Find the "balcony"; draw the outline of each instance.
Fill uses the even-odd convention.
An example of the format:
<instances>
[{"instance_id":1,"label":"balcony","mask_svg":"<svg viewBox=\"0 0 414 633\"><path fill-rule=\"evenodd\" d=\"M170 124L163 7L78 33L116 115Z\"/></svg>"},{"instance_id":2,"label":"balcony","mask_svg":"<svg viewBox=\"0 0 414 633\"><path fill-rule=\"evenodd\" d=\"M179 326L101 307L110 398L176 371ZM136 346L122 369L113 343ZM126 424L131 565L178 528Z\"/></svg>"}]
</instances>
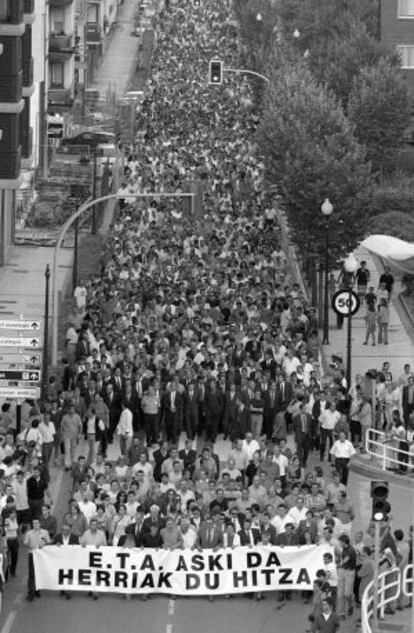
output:
<instances>
[{"instance_id":1,"label":"balcony","mask_svg":"<svg viewBox=\"0 0 414 633\"><path fill-rule=\"evenodd\" d=\"M5 17L0 18L0 24L8 24L13 25L22 24L23 20L24 0L6 0L6 10Z\"/></svg>"},{"instance_id":2,"label":"balcony","mask_svg":"<svg viewBox=\"0 0 414 633\"><path fill-rule=\"evenodd\" d=\"M63 55L63 60L69 56L74 55L74 39L72 35L60 34L55 34L51 33L49 36L49 53L58 54ZM57 59L54 61L58 61Z\"/></svg>"},{"instance_id":3,"label":"balcony","mask_svg":"<svg viewBox=\"0 0 414 633\"><path fill-rule=\"evenodd\" d=\"M20 74L14 76L8 77L6 76L0 77L0 103L17 103L21 100L22 96L22 73L18 73Z\"/></svg>"},{"instance_id":4,"label":"balcony","mask_svg":"<svg viewBox=\"0 0 414 633\"><path fill-rule=\"evenodd\" d=\"M74 91L72 87L70 88L49 88L48 93L48 106L59 106L63 108L71 107L73 105L74 97Z\"/></svg>"},{"instance_id":5,"label":"balcony","mask_svg":"<svg viewBox=\"0 0 414 633\"><path fill-rule=\"evenodd\" d=\"M0 179L9 180L15 180L19 178L21 166L21 155L20 146L14 151L0 151Z\"/></svg>"},{"instance_id":6,"label":"balcony","mask_svg":"<svg viewBox=\"0 0 414 633\"><path fill-rule=\"evenodd\" d=\"M98 24L92 23L88 23L87 26L86 40L88 45L97 45L101 43L102 37L102 33L101 28Z\"/></svg>"},{"instance_id":7,"label":"balcony","mask_svg":"<svg viewBox=\"0 0 414 633\"><path fill-rule=\"evenodd\" d=\"M28 87L32 86L33 82L33 58L29 58L31 59L24 60L22 65L23 69L23 85L24 87Z\"/></svg>"}]
</instances>

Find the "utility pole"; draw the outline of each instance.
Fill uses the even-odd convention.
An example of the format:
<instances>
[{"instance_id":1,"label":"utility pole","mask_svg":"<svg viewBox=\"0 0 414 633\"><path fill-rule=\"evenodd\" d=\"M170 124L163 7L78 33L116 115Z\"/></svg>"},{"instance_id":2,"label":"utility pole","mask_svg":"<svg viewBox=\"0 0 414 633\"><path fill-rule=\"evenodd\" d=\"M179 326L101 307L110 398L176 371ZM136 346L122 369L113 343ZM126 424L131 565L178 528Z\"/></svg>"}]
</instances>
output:
<instances>
[{"instance_id":1,"label":"utility pole","mask_svg":"<svg viewBox=\"0 0 414 633\"><path fill-rule=\"evenodd\" d=\"M44 331L43 354L43 364L42 362L43 380L42 382L43 386L43 395L45 394L47 386L48 380L49 349L49 285L50 277L51 273L49 264L47 264L44 275L45 275L45 298L44 321Z\"/></svg>"}]
</instances>

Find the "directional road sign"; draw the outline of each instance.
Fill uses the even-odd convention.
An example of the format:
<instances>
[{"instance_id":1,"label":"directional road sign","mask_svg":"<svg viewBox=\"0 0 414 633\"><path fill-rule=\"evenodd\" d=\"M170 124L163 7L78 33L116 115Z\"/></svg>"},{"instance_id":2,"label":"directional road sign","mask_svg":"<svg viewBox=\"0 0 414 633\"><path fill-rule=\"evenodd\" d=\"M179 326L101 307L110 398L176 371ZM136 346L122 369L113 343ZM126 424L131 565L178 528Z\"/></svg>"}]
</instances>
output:
<instances>
[{"instance_id":1,"label":"directional road sign","mask_svg":"<svg viewBox=\"0 0 414 633\"><path fill-rule=\"evenodd\" d=\"M25 381L36 382L40 381L41 376L41 372L38 370L0 370L0 380L21 381Z\"/></svg>"},{"instance_id":2,"label":"directional road sign","mask_svg":"<svg viewBox=\"0 0 414 633\"><path fill-rule=\"evenodd\" d=\"M41 330L41 322L38 320L0 320L0 330L10 330L31 331L35 332Z\"/></svg>"},{"instance_id":3,"label":"directional road sign","mask_svg":"<svg viewBox=\"0 0 414 633\"><path fill-rule=\"evenodd\" d=\"M0 386L0 398L23 399L27 398L32 399L38 399L40 396L40 387L29 387L25 388L13 387Z\"/></svg>"},{"instance_id":4,"label":"directional road sign","mask_svg":"<svg viewBox=\"0 0 414 633\"><path fill-rule=\"evenodd\" d=\"M27 348L38 349L40 346L40 339L35 337L25 338L27 337L8 337L0 336L0 347L14 347Z\"/></svg>"},{"instance_id":5,"label":"directional road sign","mask_svg":"<svg viewBox=\"0 0 414 633\"><path fill-rule=\"evenodd\" d=\"M0 364L1 370L10 369L30 369L31 367L36 368L40 367L41 357L38 352L25 351L20 353L16 349L14 353L10 352L5 352L0 349ZM29 368L25 366L29 364Z\"/></svg>"}]
</instances>

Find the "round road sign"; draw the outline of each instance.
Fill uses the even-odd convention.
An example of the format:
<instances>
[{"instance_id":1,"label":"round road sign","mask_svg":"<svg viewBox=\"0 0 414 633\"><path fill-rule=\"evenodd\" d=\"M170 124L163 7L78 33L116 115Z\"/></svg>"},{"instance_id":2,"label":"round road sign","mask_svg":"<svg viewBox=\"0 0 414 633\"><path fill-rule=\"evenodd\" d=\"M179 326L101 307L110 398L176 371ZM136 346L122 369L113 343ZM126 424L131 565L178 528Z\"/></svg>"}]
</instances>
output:
<instances>
[{"instance_id":1,"label":"round road sign","mask_svg":"<svg viewBox=\"0 0 414 633\"><path fill-rule=\"evenodd\" d=\"M357 294L353 291L344 290L340 290L335 293L332 299L332 307L335 312L343 316L352 316L358 312L360 305L360 300Z\"/></svg>"}]
</instances>

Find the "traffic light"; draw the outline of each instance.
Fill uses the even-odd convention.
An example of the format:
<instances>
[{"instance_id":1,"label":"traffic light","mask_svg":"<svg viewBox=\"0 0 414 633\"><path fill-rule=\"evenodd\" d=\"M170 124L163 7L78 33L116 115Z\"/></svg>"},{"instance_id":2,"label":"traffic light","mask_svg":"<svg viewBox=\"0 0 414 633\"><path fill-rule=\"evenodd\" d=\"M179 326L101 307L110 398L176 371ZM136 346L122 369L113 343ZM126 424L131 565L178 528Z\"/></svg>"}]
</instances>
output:
<instances>
[{"instance_id":1,"label":"traffic light","mask_svg":"<svg viewBox=\"0 0 414 633\"><path fill-rule=\"evenodd\" d=\"M211 60L209 67L209 84L220 85L222 84L222 72L223 62L218 60Z\"/></svg>"},{"instance_id":2,"label":"traffic light","mask_svg":"<svg viewBox=\"0 0 414 633\"><path fill-rule=\"evenodd\" d=\"M383 513L386 517L392 509L388 500L389 490L389 486L388 482L383 480L377 481L371 481L371 488L372 508L372 513L373 517L376 513Z\"/></svg>"}]
</instances>

